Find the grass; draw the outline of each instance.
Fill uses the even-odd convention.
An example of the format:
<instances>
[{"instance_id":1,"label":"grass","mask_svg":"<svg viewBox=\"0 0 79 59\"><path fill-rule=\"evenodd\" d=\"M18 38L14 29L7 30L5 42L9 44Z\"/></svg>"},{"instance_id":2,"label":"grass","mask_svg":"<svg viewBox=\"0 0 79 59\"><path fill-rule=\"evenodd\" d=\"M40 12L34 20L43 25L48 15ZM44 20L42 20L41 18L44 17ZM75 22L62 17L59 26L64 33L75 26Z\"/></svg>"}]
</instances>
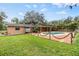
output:
<instances>
[{"instance_id":1,"label":"grass","mask_svg":"<svg viewBox=\"0 0 79 59\"><path fill-rule=\"evenodd\" d=\"M46 39L35 36L28 34L24 35L20 35L12 36L4 36L0 37L0 55L3 56L79 56L79 34L77 34L75 39L77 40L75 42L77 43L72 44L72 45L59 42L48 40L46 40Z\"/></svg>"}]
</instances>

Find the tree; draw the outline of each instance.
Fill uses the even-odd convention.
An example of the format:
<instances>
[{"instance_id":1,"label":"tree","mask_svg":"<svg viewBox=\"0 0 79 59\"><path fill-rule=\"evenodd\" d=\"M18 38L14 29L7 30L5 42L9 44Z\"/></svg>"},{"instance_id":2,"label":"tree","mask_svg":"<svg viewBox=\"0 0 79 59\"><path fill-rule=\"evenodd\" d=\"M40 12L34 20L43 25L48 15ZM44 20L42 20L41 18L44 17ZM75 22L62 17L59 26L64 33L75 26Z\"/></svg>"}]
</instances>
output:
<instances>
[{"instance_id":1,"label":"tree","mask_svg":"<svg viewBox=\"0 0 79 59\"><path fill-rule=\"evenodd\" d=\"M7 29L7 25L10 23L6 21L3 21L3 30L6 30Z\"/></svg>"},{"instance_id":2,"label":"tree","mask_svg":"<svg viewBox=\"0 0 79 59\"><path fill-rule=\"evenodd\" d=\"M26 12L25 17L24 15L24 19L25 23L38 24L44 24L45 23L44 14L40 14L39 12L36 12L33 10L31 11Z\"/></svg>"},{"instance_id":3,"label":"tree","mask_svg":"<svg viewBox=\"0 0 79 59\"><path fill-rule=\"evenodd\" d=\"M2 10L0 13L0 30L4 29L3 28L3 20L8 17L6 15Z\"/></svg>"},{"instance_id":4,"label":"tree","mask_svg":"<svg viewBox=\"0 0 79 59\"><path fill-rule=\"evenodd\" d=\"M73 18L69 16L69 18L68 16L65 20L61 19L63 20L51 21L50 23L54 29L59 31L59 30L72 31L76 31L74 30L78 29L78 25L79 21L78 22L78 17L75 17L74 20L72 20Z\"/></svg>"},{"instance_id":5,"label":"tree","mask_svg":"<svg viewBox=\"0 0 79 59\"><path fill-rule=\"evenodd\" d=\"M70 31L74 31L78 28L77 23L78 22L72 22L68 24L67 25L67 26Z\"/></svg>"},{"instance_id":6,"label":"tree","mask_svg":"<svg viewBox=\"0 0 79 59\"><path fill-rule=\"evenodd\" d=\"M38 26L42 24L45 25L46 23L44 16L44 14L37 12L33 10L31 11L29 11L25 13L24 20L25 24L31 24L35 26L33 30L34 32L38 30Z\"/></svg>"},{"instance_id":7,"label":"tree","mask_svg":"<svg viewBox=\"0 0 79 59\"><path fill-rule=\"evenodd\" d=\"M0 21L4 20L3 19L7 18L6 14L2 11L0 13Z\"/></svg>"},{"instance_id":8,"label":"tree","mask_svg":"<svg viewBox=\"0 0 79 59\"><path fill-rule=\"evenodd\" d=\"M68 17L64 20L64 24L67 24L73 21L71 20L74 19L70 16Z\"/></svg>"},{"instance_id":9,"label":"tree","mask_svg":"<svg viewBox=\"0 0 79 59\"><path fill-rule=\"evenodd\" d=\"M73 7L77 7L79 5L77 3L73 4L75 3L72 3L68 5L65 5L71 9L73 9Z\"/></svg>"},{"instance_id":10,"label":"tree","mask_svg":"<svg viewBox=\"0 0 79 59\"><path fill-rule=\"evenodd\" d=\"M14 17L11 21L15 24L19 24L20 23L18 18L16 17Z\"/></svg>"},{"instance_id":11,"label":"tree","mask_svg":"<svg viewBox=\"0 0 79 59\"><path fill-rule=\"evenodd\" d=\"M79 16L76 16L74 19L74 21L79 22Z\"/></svg>"}]
</instances>

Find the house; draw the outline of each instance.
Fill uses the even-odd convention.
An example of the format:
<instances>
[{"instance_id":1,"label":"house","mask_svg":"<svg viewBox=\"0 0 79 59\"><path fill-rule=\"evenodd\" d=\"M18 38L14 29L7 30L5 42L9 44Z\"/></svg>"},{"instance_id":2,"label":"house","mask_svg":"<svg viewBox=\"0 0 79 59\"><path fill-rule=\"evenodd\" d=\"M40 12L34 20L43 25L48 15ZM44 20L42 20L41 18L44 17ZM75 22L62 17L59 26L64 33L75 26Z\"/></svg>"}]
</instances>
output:
<instances>
[{"instance_id":1,"label":"house","mask_svg":"<svg viewBox=\"0 0 79 59\"><path fill-rule=\"evenodd\" d=\"M7 29L7 34L10 35L18 34L22 34L30 32L32 32L32 27L34 27L30 24L8 24Z\"/></svg>"},{"instance_id":2,"label":"house","mask_svg":"<svg viewBox=\"0 0 79 59\"><path fill-rule=\"evenodd\" d=\"M33 27L36 27L34 25L30 24L8 24L7 29L7 33L8 35L21 34L29 33L33 32ZM39 30L38 32L41 32L50 31L50 28L52 27L48 26L40 25L38 26Z\"/></svg>"}]
</instances>

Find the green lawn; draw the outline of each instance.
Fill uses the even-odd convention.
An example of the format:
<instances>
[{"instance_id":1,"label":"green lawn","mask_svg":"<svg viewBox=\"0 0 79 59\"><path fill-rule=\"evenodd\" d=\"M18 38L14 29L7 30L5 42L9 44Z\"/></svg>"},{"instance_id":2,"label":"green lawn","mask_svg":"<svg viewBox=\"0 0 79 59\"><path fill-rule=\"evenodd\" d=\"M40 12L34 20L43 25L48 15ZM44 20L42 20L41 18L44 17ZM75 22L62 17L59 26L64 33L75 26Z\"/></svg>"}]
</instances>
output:
<instances>
[{"instance_id":1,"label":"green lawn","mask_svg":"<svg viewBox=\"0 0 79 59\"><path fill-rule=\"evenodd\" d=\"M59 56L59 55L63 56L62 55L66 56L64 55L79 55L79 34L77 34L75 40L76 38L76 43L72 44L72 45L59 42L49 40L42 38L38 38L40 37L33 36L29 34L25 34L27 35L22 35L10 36L6 36L0 37L0 55L1 55L5 56L3 55L9 56L7 55L11 56L9 55L15 56L13 55L17 56L21 56L34 55L38 56L41 55L41 56L46 55L44 56L49 55L47 56L55 55L53 56L57 55Z\"/></svg>"}]
</instances>

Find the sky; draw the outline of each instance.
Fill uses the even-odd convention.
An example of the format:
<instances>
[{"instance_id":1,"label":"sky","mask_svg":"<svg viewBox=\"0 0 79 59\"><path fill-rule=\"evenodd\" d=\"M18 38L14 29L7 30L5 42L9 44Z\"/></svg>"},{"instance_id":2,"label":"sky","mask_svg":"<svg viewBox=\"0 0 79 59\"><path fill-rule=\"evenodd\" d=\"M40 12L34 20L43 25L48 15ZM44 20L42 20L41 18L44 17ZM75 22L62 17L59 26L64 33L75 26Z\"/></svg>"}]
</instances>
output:
<instances>
[{"instance_id":1,"label":"sky","mask_svg":"<svg viewBox=\"0 0 79 59\"><path fill-rule=\"evenodd\" d=\"M11 19L14 17L18 17L20 21L21 20L22 20L26 12L29 11L34 10L44 14L46 20L48 21L57 20L65 18L69 16L76 17L74 16L79 16L79 6L75 7L73 7L73 9L68 8L67 5L70 5L68 4L62 3L64 4L56 3L0 3L0 11L4 11L5 13L8 17L6 20L6 21L11 22Z\"/></svg>"}]
</instances>

